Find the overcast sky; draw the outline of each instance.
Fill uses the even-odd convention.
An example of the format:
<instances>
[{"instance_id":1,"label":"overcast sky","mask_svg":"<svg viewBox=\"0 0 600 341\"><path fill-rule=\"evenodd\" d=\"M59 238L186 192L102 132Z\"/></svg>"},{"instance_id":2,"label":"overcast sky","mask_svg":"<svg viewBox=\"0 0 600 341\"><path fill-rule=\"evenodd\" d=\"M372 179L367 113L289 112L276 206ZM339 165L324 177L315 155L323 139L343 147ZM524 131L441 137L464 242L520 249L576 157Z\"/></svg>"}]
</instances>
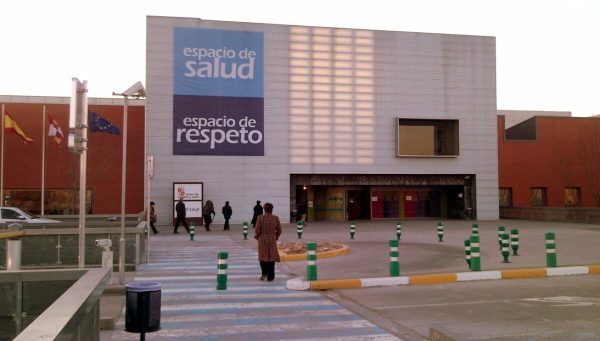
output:
<instances>
[{"instance_id":1,"label":"overcast sky","mask_svg":"<svg viewBox=\"0 0 600 341\"><path fill-rule=\"evenodd\" d=\"M55 1L9 0L0 2L0 95L71 96L71 77L88 80L89 97L110 97L113 91L121 92L140 79L145 83L145 15L189 17L216 20L422 32L495 36L497 45L497 81L498 109L564 111L571 111L575 117L600 113L600 0L365 0L361 1L315 0L290 1L186 0L139 0Z\"/></svg>"}]
</instances>

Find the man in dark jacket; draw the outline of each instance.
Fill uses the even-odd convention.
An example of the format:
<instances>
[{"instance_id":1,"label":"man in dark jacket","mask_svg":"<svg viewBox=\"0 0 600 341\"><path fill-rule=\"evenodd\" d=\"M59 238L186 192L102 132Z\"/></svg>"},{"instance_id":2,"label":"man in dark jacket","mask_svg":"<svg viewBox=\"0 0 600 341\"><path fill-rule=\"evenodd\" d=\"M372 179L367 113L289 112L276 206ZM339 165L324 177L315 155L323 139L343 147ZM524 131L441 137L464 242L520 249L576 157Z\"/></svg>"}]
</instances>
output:
<instances>
[{"instance_id":1,"label":"man in dark jacket","mask_svg":"<svg viewBox=\"0 0 600 341\"><path fill-rule=\"evenodd\" d=\"M255 227L257 220L258 216L262 215L263 213L263 207L259 204L261 203L260 200L257 200L257 202L253 209L253 216L251 221L253 228Z\"/></svg>"},{"instance_id":2,"label":"man in dark jacket","mask_svg":"<svg viewBox=\"0 0 600 341\"><path fill-rule=\"evenodd\" d=\"M222 213L224 217L225 221L224 226L224 230L230 230L229 221L232 215L232 208L229 204L229 201L226 201L225 204L226 205L222 207Z\"/></svg>"},{"instance_id":3,"label":"man in dark jacket","mask_svg":"<svg viewBox=\"0 0 600 341\"><path fill-rule=\"evenodd\" d=\"M178 203L177 203L175 207L176 211L176 221L174 229L174 234L175 234L179 233L178 232L179 225L181 222L189 234L190 231L186 219L186 208L182 198L180 198Z\"/></svg>"}]
</instances>

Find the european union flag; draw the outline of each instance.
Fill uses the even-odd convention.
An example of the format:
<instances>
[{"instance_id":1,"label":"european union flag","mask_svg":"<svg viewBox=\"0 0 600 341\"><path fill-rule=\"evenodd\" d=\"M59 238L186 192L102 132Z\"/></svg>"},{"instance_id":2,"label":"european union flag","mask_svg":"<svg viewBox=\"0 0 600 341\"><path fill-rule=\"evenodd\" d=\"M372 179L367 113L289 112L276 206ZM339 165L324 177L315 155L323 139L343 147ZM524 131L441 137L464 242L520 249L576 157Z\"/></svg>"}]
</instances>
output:
<instances>
[{"instance_id":1,"label":"european union flag","mask_svg":"<svg viewBox=\"0 0 600 341\"><path fill-rule=\"evenodd\" d=\"M116 135L120 135L120 129L116 127L106 119L94 112L90 111L88 113L88 122L89 128L91 132L103 132Z\"/></svg>"}]
</instances>

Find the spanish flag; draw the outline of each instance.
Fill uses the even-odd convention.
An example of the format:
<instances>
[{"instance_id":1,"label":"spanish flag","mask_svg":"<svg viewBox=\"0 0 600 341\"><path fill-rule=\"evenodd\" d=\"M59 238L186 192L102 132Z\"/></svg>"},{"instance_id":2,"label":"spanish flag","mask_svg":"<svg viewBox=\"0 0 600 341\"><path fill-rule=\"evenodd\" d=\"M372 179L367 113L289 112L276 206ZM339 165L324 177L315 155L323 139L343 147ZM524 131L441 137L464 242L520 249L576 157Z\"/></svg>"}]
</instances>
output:
<instances>
[{"instance_id":1,"label":"spanish flag","mask_svg":"<svg viewBox=\"0 0 600 341\"><path fill-rule=\"evenodd\" d=\"M4 125L6 134L7 133L13 133L19 135L23 140L23 144L28 144L34 142L34 140L27 136L19 126L15 120L7 113L6 112L4 116L5 118L5 125Z\"/></svg>"}]
</instances>

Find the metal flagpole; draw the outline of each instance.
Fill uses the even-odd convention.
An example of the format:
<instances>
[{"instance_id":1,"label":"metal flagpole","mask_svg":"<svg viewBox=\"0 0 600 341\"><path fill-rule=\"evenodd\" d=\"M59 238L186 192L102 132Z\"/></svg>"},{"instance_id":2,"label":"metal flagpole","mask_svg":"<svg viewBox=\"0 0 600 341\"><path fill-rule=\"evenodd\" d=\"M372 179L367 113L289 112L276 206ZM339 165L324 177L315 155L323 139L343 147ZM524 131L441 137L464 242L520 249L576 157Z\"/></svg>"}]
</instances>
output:
<instances>
[{"instance_id":1,"label":"metal flagpole","mask_svg":"<svg viewBox=\"0 0 600 341\"><path fill-rule=\"evenodd\" d=\"M44 208L45 200L45 125L46 109L46 105L43 105L43 111L42 116L43 114L42 127L42 155L41 178L41 216L45 216L45 206Z\"/></svg>"}]
</instances>

